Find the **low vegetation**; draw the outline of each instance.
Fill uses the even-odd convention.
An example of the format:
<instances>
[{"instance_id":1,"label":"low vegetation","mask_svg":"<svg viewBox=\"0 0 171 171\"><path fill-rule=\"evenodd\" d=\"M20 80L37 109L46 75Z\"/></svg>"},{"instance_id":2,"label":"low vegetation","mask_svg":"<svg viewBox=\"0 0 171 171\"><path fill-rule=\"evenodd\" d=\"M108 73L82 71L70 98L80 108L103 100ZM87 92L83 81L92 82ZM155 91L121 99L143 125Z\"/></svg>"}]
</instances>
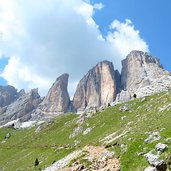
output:
<instances>
[{"instance_id":1,"label":"low vegetation","mask_svg":"<svg viewBox=\"0 0 171 171\"><path fill-rule=\"evenodd\" d=\"M126 104L119 104L113 107L109 107L105 110L94 114L83 123L77 123L79 115L69 113L55 118L54 122L47 124L40 129L40 131L36 131L37 127L32 127L34 128L17 130L10 128L0 128L0 135L0 146L0 168L2 168L6 171L17 170L30 171L43 169L51 165L55 161L57 161L75 150L81 149L87 145L98 146L104 146L109 150L114 152L116 157L120 160L122 171L143 171L149 164L143 154L155 149L155 145L160 142L168 145L168 149L159 156L166 161L171 152L171 96L171 92L169 91L144 98L135 99L126 103L130 108L128 111L120 111L120 107ZM153 132L159 132L161 137L159 140L155 140L151 142L144 142ZM73 137L70 136L75 128L80 128L80 132ZM88 128L94 128L84 136L83 132ZM5 136L9 133L12 135L4 141ZM35 163L36 159L39 162Z\"/></svg>"}]
</instances>

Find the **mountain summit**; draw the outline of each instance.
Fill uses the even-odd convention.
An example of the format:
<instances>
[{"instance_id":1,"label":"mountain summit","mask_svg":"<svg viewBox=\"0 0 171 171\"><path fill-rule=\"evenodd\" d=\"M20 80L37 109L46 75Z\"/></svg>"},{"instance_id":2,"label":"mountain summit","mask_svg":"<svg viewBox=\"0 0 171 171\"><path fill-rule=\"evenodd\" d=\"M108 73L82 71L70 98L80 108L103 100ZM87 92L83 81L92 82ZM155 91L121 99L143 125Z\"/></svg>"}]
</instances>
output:
<instances>
[{"instance_id":1,"label":"mountain summit","mask_svg":"<svg viewBox=\"0 0 171 171\"><path fill-rule=\"evenodd\" d=\"M103 61L99 63L88 72L81 80L78 84L73 100L73 105L75 110L78 111L83 111L87 108L94 107L99 107L102 105L106 105L114 101L116 96L116 90L115 73L114 68L112 63L108 61Z\"/></svg>"},{"instance_id":2,"label":"mountain summit","mask_svg":"<svg viewBox=\"0 0 171 171\"><path fill-rule=\"evenodd\" d=\"M38 90L33 90L29 93L25 93L23 90L18 93L14 87L10 86L0 86L0 123L1 125L9 121L20 118L25 121L30 119L34 120L39 118L50 116L55 116L69 111L78 113L82 112L101 108L118 103L124 102L130 100L135 95L139 97L150 95L159 92L167 90L171 87L171 77L170 73L163 68L158 59L148 54L141 51L137 51L133 50L122 62L122 68L121 75L116 69L115 71L112 62L106 61L99 62L96 66L89 70L87 74L81 79L77 86L76 91L72 102L70 99L67 88L69 75L67 74L63 74L59 77L56 80L43 100L43 102L38 94Z\"/></svg>"}]
</instances>

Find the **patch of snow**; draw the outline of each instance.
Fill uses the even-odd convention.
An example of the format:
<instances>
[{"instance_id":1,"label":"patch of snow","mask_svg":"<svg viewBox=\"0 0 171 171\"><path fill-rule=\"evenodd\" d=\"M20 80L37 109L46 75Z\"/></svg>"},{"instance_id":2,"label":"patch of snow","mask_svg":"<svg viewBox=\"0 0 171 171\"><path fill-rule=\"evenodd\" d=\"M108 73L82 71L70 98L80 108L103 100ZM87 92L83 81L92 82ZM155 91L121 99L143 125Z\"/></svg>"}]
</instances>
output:
<instances>
[{"instance_id":1,"label":"patch of snow","mask_svg":"<svg viewBox=\"0 0 171 171\"><path fill-rule=\"evenodd\" d=\"M11 126L11 125L16 123L20 120L18 118L17 120L13 120L1 126L0 127L0 128L5 127Z\"/></svg>"},{"instance_id":2,"label":"patch of snow","mask_svg":"<svg viewBox=\"0 0 171 171\"><path fill-rule=\"evenodd\" d=\"M28 121L21 123L20 129L21 128L30 128L34 126L35 126L36 122L37 121Z\"/></svg>"}]
</instances>

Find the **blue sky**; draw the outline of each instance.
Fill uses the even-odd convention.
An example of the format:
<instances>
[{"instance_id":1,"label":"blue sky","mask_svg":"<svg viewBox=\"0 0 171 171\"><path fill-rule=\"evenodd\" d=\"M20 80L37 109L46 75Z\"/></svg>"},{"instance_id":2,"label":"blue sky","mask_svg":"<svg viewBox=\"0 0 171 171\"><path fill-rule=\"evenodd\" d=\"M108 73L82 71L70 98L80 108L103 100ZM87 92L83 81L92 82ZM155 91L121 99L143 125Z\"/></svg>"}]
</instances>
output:
<instances>
[{"instance_id":1,"label":"blue sky","mask_svg":"<svg viewBox=\"0 0 171 171\"><path fill-rule=\"evenodd\" d=\"M9 84L14 85L18 90L23 88L27 90L38 87L41 95L45 95L51 85L58 76L66 72L70 74L69 89L70 94L73 95L76 86L78 82L89 69L102 60L108 60L113 62L115 68L121 70L121 62L131 50L137 50L148 51L152 55L160 58L162 64L167 70L171 71L170 44L171 46L171 24L170 20L171 12L171 0L94 0L90 1L78 0L71 0L67 1L61 0L24 0L0 0L0 7L0 70L1 74L0 81L1 85Z\"/></svg>"},{"instance_id":2,"label":"blue sky","mask_svg":"<svg viewBox=\"0 0 171 171\"><path fill-rule=\"evenodd\" d=\"M141 37L148 43L150 52L151 54L160 58L161 62L166 69L170 71L171 71L171 58L170 54L171 42L171 33L170 35L171 27L171 1L169 0L106 0L98 1L100 0L95 0L92 2L101 2L106 6L102 10L97 12L94 17L95 20L104 34L108 31L108 25L114 20L112 19L117 19L121 21L124 21L126 17L127 18L131 20L134 24L135 28L136 28L141 31L140 32Z\"/></svg>"}]
</instances>

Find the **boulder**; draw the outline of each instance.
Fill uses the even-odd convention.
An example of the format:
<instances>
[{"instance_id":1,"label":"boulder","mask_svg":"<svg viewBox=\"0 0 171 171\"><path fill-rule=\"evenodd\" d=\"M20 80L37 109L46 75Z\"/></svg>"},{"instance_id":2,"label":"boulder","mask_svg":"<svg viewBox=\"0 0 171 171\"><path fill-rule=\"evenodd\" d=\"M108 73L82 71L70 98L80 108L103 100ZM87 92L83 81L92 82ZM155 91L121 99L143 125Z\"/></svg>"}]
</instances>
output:
<instances>
[{"instance_id":1,"label":"boulder","mask_svg":"<svg viewBox=\"0 0 171 171\"><path fill-rule=\"evenodd\" d=\"M122 113L123 112L130 111L131 109L131 107L127 104L120 106L119 109Z\"/></svg>"},{"instance_id":2,"label":"boulder","mask_svg":"<svg viewBox=\"0 0 171 171\"><path fill-rule=\"evenodd\" d=\"M154 132L150 135L149 136L148 138L143 141L146 143L152 143L153 142L161 139L160 133L158 132Z\"/></svg>"},{"instance_id":3,"label":"boulder","mask_svg":"<svg viewBox=\"0 0 171 171\"><path fill-rule=\"evenodd\" d=\"M157 151L164 152L167 148L168 150L168 145L160 143L159 143L155 146L157 150Z\"/></svg>"},{"instance_id":4,"label":"boulder","mask_svg":"<svg viewBox=\"0 0 171 171\"><path fill-rule=\"evenodd\" d=\"M150 152L144 155L151 166L156 168L156 171L166 171L167 169L167 165L165 161L163 160L159 160L159 155L156 155Z\"/></svg>"}]
</instances>

